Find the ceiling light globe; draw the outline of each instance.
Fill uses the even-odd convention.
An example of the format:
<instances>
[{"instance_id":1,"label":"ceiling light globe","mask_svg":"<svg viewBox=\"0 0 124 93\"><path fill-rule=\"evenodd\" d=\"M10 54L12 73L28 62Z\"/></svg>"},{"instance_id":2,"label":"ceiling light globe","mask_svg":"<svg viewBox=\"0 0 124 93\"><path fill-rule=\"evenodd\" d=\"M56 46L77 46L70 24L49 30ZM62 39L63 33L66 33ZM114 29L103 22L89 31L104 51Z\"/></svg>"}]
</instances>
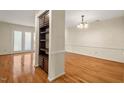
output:
<instances>
[{"instance_id":1,"label":"ceiling light globe","mask_svg":"<svg viewBox=\"0 0 124 93\"><path fill-rule=\"evenodd\" d=\"M88 28L88 23L85 23L84 26L84 28Z\"/></svg>"}]
</instances>

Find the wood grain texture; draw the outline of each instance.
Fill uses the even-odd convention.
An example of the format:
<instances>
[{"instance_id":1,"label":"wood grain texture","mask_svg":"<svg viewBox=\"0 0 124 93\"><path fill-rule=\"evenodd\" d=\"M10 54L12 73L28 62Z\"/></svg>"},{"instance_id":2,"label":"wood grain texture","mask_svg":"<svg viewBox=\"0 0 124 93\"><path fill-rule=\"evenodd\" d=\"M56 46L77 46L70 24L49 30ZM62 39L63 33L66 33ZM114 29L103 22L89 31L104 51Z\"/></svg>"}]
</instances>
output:
<instances>
[{"instance_id":1,"label":"wood grain texture","mask_svg":"<svg viewBox=\"0 0 124 93\"><path fill-rule=\"evenodd\" d=\"M53 81L51 82L60 83L79 83L83 82L98 83L107 82L105 83L114 82L124 82L124 64L116 62L105 60L87 56L70 53L66 53L65 56L65 72L66 74L60 77ZM34 58L33 53L22 53L24 54L20 54L10 55L0 56L0 82L3 83L44 83L49 82L47 78L48 77L46 73L40 68L36 68L32 65L34 65Z\"/></svg>"},{"instance_id":2,"label":"wood grain texture","mask_svg":"<svg viewBox=\"0 0 124 93\"><path fill-rule=\"evenodd\" d=\"M124 64L122 63L106 60L96 58L88 56L81 55L77 54L70 53L66 53L65 58L65 72L66 72L65 76L62 77L56 80L57 83L59 79L60 80L65 80L65 82L92 82L90 83L94 82L97 83L102 82L100 83L108 82L106 83L113 82L124 82Z\"/></svg>"},{"instance_id":3,"label":"wood grain texture","mask_svg":"<svg viewBox=\"0 0 124 93\"><path fill-rule=\"evenodd\" d=\"M24 53L22 54L8 55L4 56L0 56L0 64L3 64L0 67L0 82L4 82L17 83L30 83L34 82L38 83L42 82L46 83L44 82L48 82L47 78L47 74L42 70L40 69L42 68L36 68L32 65L34 65L34 59L33 55L35 54L31 53Z\"/></svg>"}]
</instances>

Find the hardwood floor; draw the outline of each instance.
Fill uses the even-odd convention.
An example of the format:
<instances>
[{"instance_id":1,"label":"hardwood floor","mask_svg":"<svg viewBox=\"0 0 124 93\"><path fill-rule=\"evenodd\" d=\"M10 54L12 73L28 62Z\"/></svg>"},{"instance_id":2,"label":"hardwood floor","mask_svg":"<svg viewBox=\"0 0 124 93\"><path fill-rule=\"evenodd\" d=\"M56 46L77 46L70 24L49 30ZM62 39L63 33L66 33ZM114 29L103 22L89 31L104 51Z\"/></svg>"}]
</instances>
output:
<instances>
[{"instance_id":1,"label":"hardwood floor","mask_svg":"<svg viewBox=\"0 0 124 93\"><path fill-rule=\"evenodd\" d=\"M46 83L44 82L48 82L47 78L47 74L39 68L34 69L36 68L33 66L34 62L32 61L34 61L33 57L33 53L25 53L23 54L8 55L6 56L0 56L0 82L9 82L14 83L12 82L19 83L17 82L22 83L27 83L34 82L38 83L42 82Z\"/></svg>"},{"instance_id":2,"label":"hardwood floor","mask_svg":"<svg viewBox=\"0 0 124 93\"><path fill-rule=\"evenodd\" d=\"M100 59L92 57L81 55L70 53L66 53L65 60L65 72L66 72L65 76L61 77L55 81L53 82L58 82L58 80L61 80L62 83L64 79L65 81L66 82L96 82L94 83L102 82L100 83L109 82L124 82L124 64L116 62Z\"/></svg>"},{"instance_id":3,"label":"hardwood floor","mask_svg":"<svg viewBox=\"0 0 124 93\"><path fill-rule=\"evenodd\" d=\"M94 83L101 82L124 82L124 64L116 62L105 60L100 59L82 55L74 54L70 53L66 53L65 58L65 72L66 74L57 79L51 82L60 83L69 83L92 82L96 82ZM34 62L34 58L33 53L25 53L21 54L9 55L4 56L0 56L0 82L2 83L6 82L7 83L44 83L49 82L47 78L47 74L39 68L36 68L33 66Z\"/></svg>"}]
</instances>

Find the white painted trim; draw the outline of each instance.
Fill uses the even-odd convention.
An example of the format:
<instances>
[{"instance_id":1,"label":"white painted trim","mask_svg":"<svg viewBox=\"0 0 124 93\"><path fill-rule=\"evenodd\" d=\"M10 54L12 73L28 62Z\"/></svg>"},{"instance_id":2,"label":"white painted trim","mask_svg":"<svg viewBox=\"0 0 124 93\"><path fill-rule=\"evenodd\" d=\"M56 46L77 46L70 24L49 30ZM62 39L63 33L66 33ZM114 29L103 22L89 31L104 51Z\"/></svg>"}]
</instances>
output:
<instances>
[{"instance_id":1,"label":"white painted trim","mask_svg":"<svg viewBox=\"0 0 124 93\"><path fill-rule=\"evenodd\" d=\"M1 53L0 55L10 55L14 53L12 53Z\"/></svg>"},{"instance_id":2,"label":"white painted trim","mask_svg":"<svg viewBox=\"0 0 124 93\"><path fill-rule=\"evenodd\" d=\"M66 73L64 72L60 74L51 78L49 76L48 79L50 82L64 75Z\"/></svg>"},{"instance_id":3,"label":"white painted trim","mask_svg":"<svg viewBox=\"0 0 124 93\"><path fill-rule=\"evenodd\" d=\"M31 51L21 51L9 53L1 53L0 55L10 55L14 54L23 53L34 52L33 50Z\"/></svg>"},{"instance_id":4,"label":"white painted trim","mask_svg":"<svg viewBox=\"0 0 124 93\"><path fill-rule=\"evenodd\" d=\"M112 59L110 58L100 57L95 55L91 55L84 53L80 53L77 51L67 50L66 52L77 54L82 55L84 55L96 58L106 60L117 62L122 63L124 63L124 61Z\"/></svg>"},{"instance_id":5,"label":"white painted trim","mask_svg":"<svg viewBox=\"0 0 124 93\"><path fill-rule=\"evenodd\" d=\"M118 50L122 50L123 52L124 48L118 48L110 47L106 47L98 46L100 47L94 46L81 45L71 44L70 44L66 44L66 46L77 47L81 47L94 48L98 48L105 49Z\"/></svg>"},{"instance_id":6,"label":"white painted trim","mask_svg":"<svg viewBox=\"0 0 124 93\"><path fill-rule=\"evenodd\" d=\"M61 50L52 52L50 53L53 54L64 53L66 51L64 50Z\"/></svg>"},{"instance_id":7,"label":"white painted trim","mask_svg":"<svg viewBox=\"0 0 124 93\"><path fill-rule=\"evenodd\" d=\"M34 67L39 67L38 63L37 66L35 63Z\"/></svg>"},{"instance_id":8,"label":"white painted trim","mask_svg":"<svg viewBox=\"0 0 124 93\"><path fill-rule=\"evenodd\" d=\"M21 53L32 52L36 52L34 50L30 50L28 51L15 51L11 54Z\"/></svg>"}]
</instances>

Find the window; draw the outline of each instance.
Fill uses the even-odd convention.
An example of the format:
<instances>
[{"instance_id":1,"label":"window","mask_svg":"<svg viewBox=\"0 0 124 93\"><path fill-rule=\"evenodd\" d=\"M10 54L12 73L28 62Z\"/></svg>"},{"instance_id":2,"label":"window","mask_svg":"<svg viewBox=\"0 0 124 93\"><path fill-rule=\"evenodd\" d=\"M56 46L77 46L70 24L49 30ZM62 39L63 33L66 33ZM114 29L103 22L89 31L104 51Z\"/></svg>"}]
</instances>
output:
<instances>
[{"instance_id":1,"label":"window","mask_svg":"<svg viewBox=\"0 0 124 93\"><path fill-rule=\"evenodd\" d=\"M31 50L32 42L31 36L31 32L25 32L25 50Z\"/></svg>"},{"instance_id":2,"label":"window","mask_svg":"<svg viewBox=\"0 0 124 93\"><path fill-rule=\"evenodd\" d=\"M22 49L22 32L18 31L14 31L14 51L21 51Z\"/></svg>"}]
</instances>

